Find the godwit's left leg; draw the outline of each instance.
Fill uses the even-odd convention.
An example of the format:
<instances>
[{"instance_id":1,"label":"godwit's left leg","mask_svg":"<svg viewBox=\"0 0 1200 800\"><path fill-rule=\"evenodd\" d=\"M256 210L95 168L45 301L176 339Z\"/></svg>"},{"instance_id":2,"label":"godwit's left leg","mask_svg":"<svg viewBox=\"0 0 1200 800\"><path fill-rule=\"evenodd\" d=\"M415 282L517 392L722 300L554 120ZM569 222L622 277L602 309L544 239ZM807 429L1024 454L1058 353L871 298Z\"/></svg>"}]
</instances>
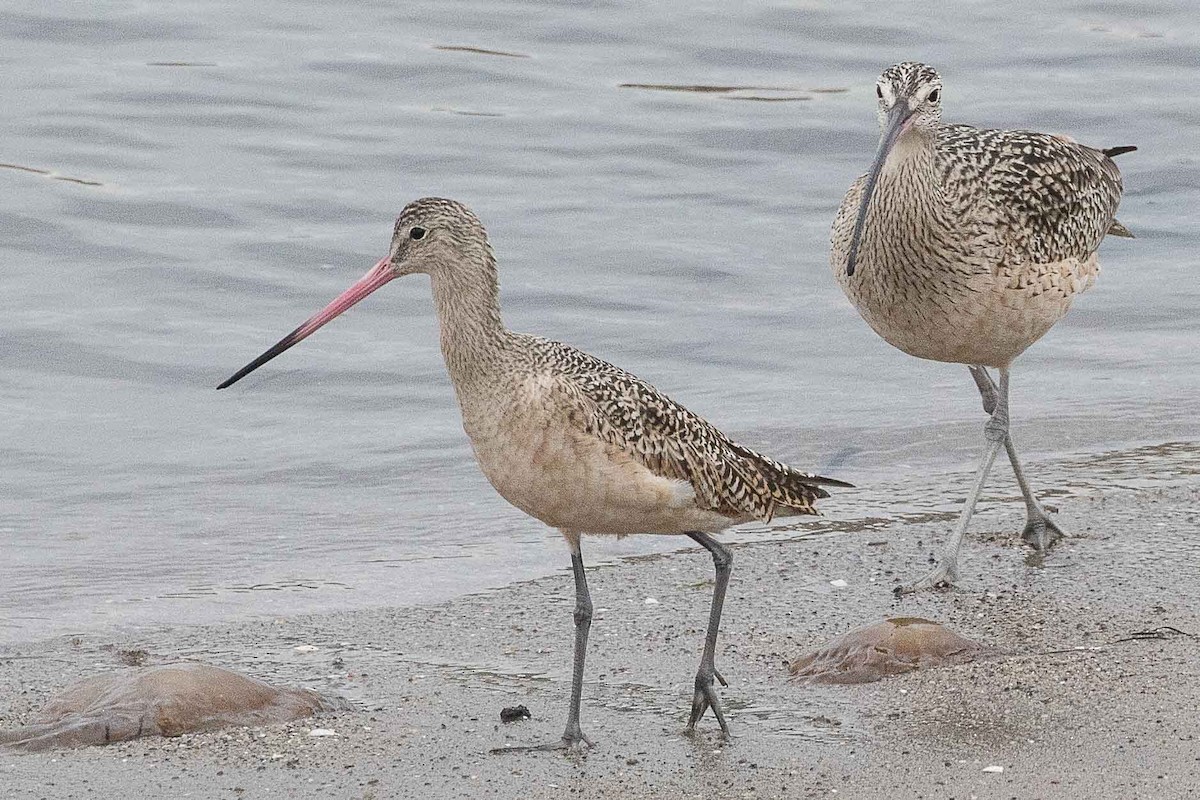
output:
<instances>
[{"instance_id":1,"label":"godwit's left leg","mask_svg":"<svg viewBox=\"0 0 1200 800\"><path fill-rule=\"evenodd\" d=\"M1028 483L1010 434L1005 439L1005 447L1015 476L1024 498L1027 508L1027 522L1021 537L1038 552L1045 552L1055 541L1066 535L1040 503ZM998 388L987 370L981 366L970 366L969 369L982 397L984 410L990 415L994 412L998 399Z\"/></svg>"},{"instance_id":2,"label":"godwit's left leg","mask_svg":"<svg viewBox=\"0 0 1200 800\"><path fill-rule=\"evenodd\" d=\"M696 676L691 714L685 730L691 732L706 710L711 707L725 736L729 736L729 729L713 684L715 679L720 681L722 686L727 686L726 681L715 668L715 649L725 596L732 568L733 557L728 548L706 534L698 531L687 533L689 537L707 549L712 555L715 568L715 582L709 624L702 657Z\"/></svg>"},{"instance_id":3,"label":"godwit's left leg","mask_svg":"<svg viewBox=\"0 0 1200 800\"><path fill-rule=\"evenodd\" d=\"M587 584L578 534L566 535L570 547L576 594L576 602L573 615L575 632L571 697L565 730L559 741L543 745L503 747L490 750L494 754L536 751L559 750L581 754L586 748L594 746L590 739L583 734L580 723L580 708L587 642L593 613L593 608Z\"/></svg>"}]
</instances>

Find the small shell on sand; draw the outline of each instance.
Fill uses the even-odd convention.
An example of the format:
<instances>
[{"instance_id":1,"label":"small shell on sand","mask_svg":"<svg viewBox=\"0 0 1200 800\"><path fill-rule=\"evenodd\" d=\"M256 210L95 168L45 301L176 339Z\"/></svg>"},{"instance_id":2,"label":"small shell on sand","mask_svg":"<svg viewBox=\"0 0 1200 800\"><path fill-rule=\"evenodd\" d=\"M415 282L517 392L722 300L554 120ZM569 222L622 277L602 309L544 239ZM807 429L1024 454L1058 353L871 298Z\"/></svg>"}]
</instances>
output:
<instances>
[{"instance_id":1,"label":"small shell on sand","mask_svg":"<svg viewBox=\"0 0 1200 800\"><path fill-rule=\"evenodd\" d=\"M331 701L308 689L278 688L226 669L197 663L179 663L122 671L85 680L72 685L50 701L26 728L0 732L0 746L29 751L103 744L154 735L170 736L231 726L253 726L290 721L343 707L339 701Z\"/></svg>"},{"instance_id":2,"label":"small shell on sand","mask_svg":"<svg viewBox=\"0 0 1200 800\"><path fill-rule=\"evenodd\" d=\"M830 684L846 684L872 682L890 675L901 674L921 667L968 661L981 650L978 644L935 622L915 617L899 617L856 628L801 656L791 663L789 668L792 675L807 682Z\"/></svg>"}]
</instances>

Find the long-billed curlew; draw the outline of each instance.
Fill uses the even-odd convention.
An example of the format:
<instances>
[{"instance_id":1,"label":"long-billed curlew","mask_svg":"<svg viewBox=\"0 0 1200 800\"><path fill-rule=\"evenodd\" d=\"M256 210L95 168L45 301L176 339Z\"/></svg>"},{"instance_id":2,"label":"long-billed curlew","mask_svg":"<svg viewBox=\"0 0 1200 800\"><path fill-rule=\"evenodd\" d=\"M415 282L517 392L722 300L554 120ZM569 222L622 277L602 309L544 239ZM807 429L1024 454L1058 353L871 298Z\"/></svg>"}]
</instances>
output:
<instances>
[{"instance_id":1,"label":"long-billed curlew","mask_svg":"<svg viewBox=\"0 0 1200 800\"><path fill-rule=\"evenodd\" d=\"M716 640L732 562L731 551L709 535L748 520L815 513L814 501L827 495L821 485L849 486L842 482L798 471L737 444L709 424L631 374L562 343L509 331L500 318L496 263L483 226L468 208L449 199L425 198L406 205L396 223L389 254L333 302L218 387L223 389L305 338L391 279L415 273L429 274L440 327L441 348L478 464L494 488L511 504L562 532L570 548L576 594L572 693L565 732L559 742L530 749L581 750L592 743L583 735L579 719L585 652L592 611L580 548L580 534L685 534L711 552L716 571L710 618L687 727L689 732L711 706L724 735L729 730L713 685L714 676L726 685L714 664Z\"/></svg>"},{"instance_id":2,"label":"long-billed curlew","mask_svg":"<svg viewBox=\"0 0 1200 800\"><path fill-rule=\"evenodd\" d=\"M907 61L885 69L876 85L882 134L871 170L852 184L833 224L831 266L845 293L872 328L890 344L916 357L968 365L990 417L985 427L985 449L967 502L940 562L930 574L906 589L928 588L957 580L957 553L984 482L1001 445L1005 446L1028 510L1023 539L1042 552L1063 533L1030 490L1009 433L1009 380L1011 363L1066 313L1075 295L1090 287L1099 269L1096 251L1105 234L1132 236L1114 217L1122 189L1119 170L1110 158L1136 148L1093 149L1059 136L1023 131L988 130L940 123L941 78L931 66ZM986 368L999 370L998 386Z\"/></svg>"}]
</instances>

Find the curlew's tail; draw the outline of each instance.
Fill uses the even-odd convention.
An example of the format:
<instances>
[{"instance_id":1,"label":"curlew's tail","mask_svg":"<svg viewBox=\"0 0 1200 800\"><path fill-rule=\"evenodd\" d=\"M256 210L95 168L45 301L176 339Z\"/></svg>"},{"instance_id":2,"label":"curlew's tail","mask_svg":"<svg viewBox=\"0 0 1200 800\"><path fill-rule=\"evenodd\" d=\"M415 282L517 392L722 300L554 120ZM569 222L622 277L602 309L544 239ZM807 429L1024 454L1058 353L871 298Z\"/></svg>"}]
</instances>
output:
<instances>
[{"instance_id":1,"label":"curlew's tail","mask_svg":"<svg viewBox=\"0 0 1200 800\"><path fill-rule=\"evenodd\" d=\"M1114 218L1105 234L1125 238L1136 238L1132 232L1118 220ZM1104 148L1100 151L1110 159L1137 150L1137 146L1117 146L1115 147Z\"/></svg>"},{"instance_id":2,"label":"curlew's tail","mask_svg":"<svg viewBox=\"0 0 1200 800\"><path fill-rule=\"evenodd\" d=\"M1118 220L1114 218L1111 223L1105 235L1110 235L1125 238L1136 238L1132 232Z\"/></svg>"}]
</instances>

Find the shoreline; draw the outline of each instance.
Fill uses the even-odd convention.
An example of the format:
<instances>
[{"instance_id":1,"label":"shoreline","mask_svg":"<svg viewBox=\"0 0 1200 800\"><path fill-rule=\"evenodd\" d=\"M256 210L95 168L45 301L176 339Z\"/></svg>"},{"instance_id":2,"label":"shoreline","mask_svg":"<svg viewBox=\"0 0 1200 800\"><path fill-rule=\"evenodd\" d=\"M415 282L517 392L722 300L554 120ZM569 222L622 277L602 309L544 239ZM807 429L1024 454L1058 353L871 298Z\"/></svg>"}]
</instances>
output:
<instances>
[{"instance_id":1,"label":"shoreline","mask_svg":"<svg viewBox=\"0 0 1200 800\"><path fill-rule=\"evenodd\" d=\"M512 508L494 494L472 462L466 462L464 492L486 491L487 503L471 509L471 519L447 518L447 528L469 528L489 513L493 521L485 537L464 543L463 537L442 543L433 533L415 547L384 527L367 529L348 546L336 552L339 527L291 532L286 525L253 534L247 544L209 538L214 554L229 550L234 554L196 563L171 559L157 535L122 544L128 558L93 557L82 568L76 554L59 570L51 558L33 566L18 559L0 574L11 582L9 596L0 606L0 649L58 635L99 635L136 637L182 620L195 625L234 624L261 618L434 604L560 572L568 562L558 533ZM783 448L770 443L788 440L784 432L766 428L742 439L793 463L811 463L805 454L814 451L832 456L817 471L854 482L858 488L838 491L819 505L823 515L740 526L722 534L724 542L743 542L792 536L794 532L851 531L913 520L913 514L941 514L952 520L961 498L941 488L973 469L978 455L980 422L955 420L930 427L855 428L836 438L869 444L870 449L834 452L825 444L830 437L807 431ZM1066 424L1039 419L1022 423L1022 452L1036 461L1085 463L1113 452L1151 451L1165 441L1195 440L1200 431L1176 424L1123 424L1119 431L1107 430L1108 445L1077 437L1082 421L1069 416ZM609 537L587 537L587 563L610 565L645 554L677 551L689 544L677 537L634 536L619 540ZM1015 490L991 476L987 494L997 499L1015 496ZM889 473L863 468L863 461L892 463ZM1089 490L1078 473L1073 491Z\"/></svg>"},{"instance_id":2,"label":"shoreline","mask_svg":"<svg viewBox=\"0 0 1200 800\"><path fill-rule=\"evenodd\" d=\"M736 738L723 743L710 715L695 738L681 736L706 620L712 562L698 548L629 558L589 568L595 608L583 702L583 725L599 747L579 762L552 753L488 756L490 747L555 740L561 731L569 679L571 584L566 571L428 606L383 608L140 631L133 637L94 633L0 646L0 726L9 729L77 678L119 668L120 650L144 649L151 664L183 659L217 664L274 682L307 686L351 700L356 709L268 729L238 729L25 756L0 751L0 780L12 797L160 794L205 797L295 796L370 797L813 797L1155 797L1200 797L1200 638L1164 633L1160 639L1133 635L1169 627L1200 635L1200 604L1193 565L1200 562L1200 443L1180 443L1030 464L1035 487L1066 487L1044 492L1071 534L1039 567L1028 565L1017 535L1024 515L1009 474L997 468L964 544L960 588L895 600L890 588L920 574L949 531L943 509L847 530L835 524L774 539L756 535L731 544L736 558L717 662L731 685L721 691ZM856 625L899 614L937 619L992 649L992 654L969 664L921 671L862 686L808 687L789 682L784 662ZM960 495L971 475L956 474L914 493L948 502ZM527 704L534 718L508 726L498 722L501 707ZM334 729L338 736L309 738L312 727Z\"/></svg>"}]
</instances>

